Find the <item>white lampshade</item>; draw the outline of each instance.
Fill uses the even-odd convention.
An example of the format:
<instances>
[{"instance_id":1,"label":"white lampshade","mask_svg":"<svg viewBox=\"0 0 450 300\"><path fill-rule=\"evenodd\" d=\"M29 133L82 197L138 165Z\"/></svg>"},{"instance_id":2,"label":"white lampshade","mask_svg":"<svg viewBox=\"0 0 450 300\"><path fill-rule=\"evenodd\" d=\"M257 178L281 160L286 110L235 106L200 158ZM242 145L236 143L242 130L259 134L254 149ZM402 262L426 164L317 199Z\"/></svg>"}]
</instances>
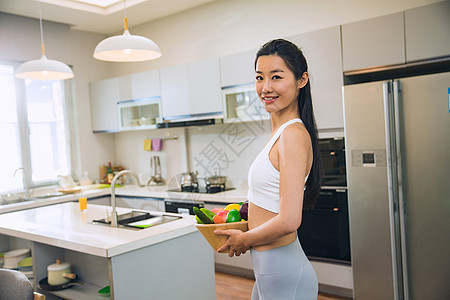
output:
<instances>
[{"instance_id":1,"label":"white lampshade","mask_svg":"<svg viewBox=\"0 0 450 300\"><path fill-rule=\"evenodd\" d=\"M45 80L61 80L68 79L74 77L73 71L70 67L63 63L55 60L51 60L47 59L45 49L42 21L41 3L39 0L39 21L40 25L41 45L41 58L39 59L28 61L22 64L16 69L15 74L16 77L24 79Z\"/></svg>"},{"instance_id":2,"label":"white lampshade","mask_svg":"<svg viewBox=\"0 0 450 300\"><path fill-rule=\"evenodd\" d=\"M45 55L41 55L43 56L39 59L28 61L24 63L18 67L15 73L16 77L25 79L46 80L62 80L67 79L75 77L74 76L72 69L64 63L54 60L49 60Z\"/></svg>"},{"instance_id":3,"label":"white lampshade","mask_svg":"<svg viewBox=\"0 0 450 300\"><path fill-rule=\"evenodd\" d=\"M127 29L125 29L122 35L107 38L100 42L95 49L94 54L94 58L105 61L120 62L134 62L150 60L158 58L162 55L160 50L156 43L149 39L141 36L131 35Z\"/></svg>"}]
</instances>

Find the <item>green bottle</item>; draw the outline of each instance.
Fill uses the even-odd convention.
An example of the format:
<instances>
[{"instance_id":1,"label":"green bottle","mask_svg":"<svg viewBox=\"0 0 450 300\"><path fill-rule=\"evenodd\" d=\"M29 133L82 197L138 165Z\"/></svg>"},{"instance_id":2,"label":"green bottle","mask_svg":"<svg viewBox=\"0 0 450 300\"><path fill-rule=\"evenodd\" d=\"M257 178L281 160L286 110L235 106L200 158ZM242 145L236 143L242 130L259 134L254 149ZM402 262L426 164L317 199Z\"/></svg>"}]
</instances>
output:
<instances>
[{"instance_id":1,"label":"green bottle","mask_svg":"<svg viewBox=\"0 0 450 300\"><path fill-rule=\"evenodd\" d=\"M111 161L110 163L109 161L107 171L106 182L109 184L111 184L114 177L114 173L111 165Z\"/></svg>"}]
</instances>

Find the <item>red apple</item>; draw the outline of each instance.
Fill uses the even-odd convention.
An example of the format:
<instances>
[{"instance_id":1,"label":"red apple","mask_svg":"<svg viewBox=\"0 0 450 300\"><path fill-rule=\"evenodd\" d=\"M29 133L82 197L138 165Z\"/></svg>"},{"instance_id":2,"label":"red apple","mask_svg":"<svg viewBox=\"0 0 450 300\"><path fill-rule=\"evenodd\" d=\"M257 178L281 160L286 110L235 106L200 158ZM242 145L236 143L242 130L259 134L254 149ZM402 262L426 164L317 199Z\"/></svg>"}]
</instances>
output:
<instances>
[{"instance_id":1,"label":"red apple","mask_svg":"<svg viewBox=\"0 0 450 300\"><path fill-rule=\"evenodd\" d=\"M212 211L212 212L217 215L221 212L219 211L222 211L225 209L221 208L214 208L210 210Z\"/></svg>"},{"instance_id":2,"label":"red apple","mask_svg":"<svg viewBox=\"0 0 450 300\"><path fill-rule=\"evenodd\" d=\"M224 210L220 211L217 215L224 219L225 221L227 218L228 212L227 210Z\"/></svg>"}]
</instances>

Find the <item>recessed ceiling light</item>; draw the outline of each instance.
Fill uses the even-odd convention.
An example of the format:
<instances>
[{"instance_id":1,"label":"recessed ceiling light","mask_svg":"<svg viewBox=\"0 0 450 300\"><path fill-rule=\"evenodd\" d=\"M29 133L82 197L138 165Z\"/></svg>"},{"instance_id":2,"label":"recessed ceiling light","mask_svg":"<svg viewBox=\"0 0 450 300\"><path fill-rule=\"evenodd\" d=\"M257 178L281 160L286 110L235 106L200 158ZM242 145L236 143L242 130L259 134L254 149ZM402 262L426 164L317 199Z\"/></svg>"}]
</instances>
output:
<instances>
[{"instance_id":1,"label":"recessed ceiling light","mask_svg":"<svg viewBox=\"0 0 450 300\"><path fill-rule=\"evenodd\" d=\"M125 0L40 0L41 2L77 10L104 15L108 15L123 10L124 6L123 1ZM127 4L127 7L130 7L145 1L147 0L135 0L131 2L130 0L131 4Z\"/></svg>"},{"instance_id":2,"label":"recessed ceiling light","mask_svg":"<svg viewBox=\"0 0 450 300\"><path fill-rule=\"evenodd\" d=\"M83 3L100 7L105 8L111 5L115 4L119 2L122 2L122 0L71 0L75 2L79 2Z\"/></svg>"}]
</instances>

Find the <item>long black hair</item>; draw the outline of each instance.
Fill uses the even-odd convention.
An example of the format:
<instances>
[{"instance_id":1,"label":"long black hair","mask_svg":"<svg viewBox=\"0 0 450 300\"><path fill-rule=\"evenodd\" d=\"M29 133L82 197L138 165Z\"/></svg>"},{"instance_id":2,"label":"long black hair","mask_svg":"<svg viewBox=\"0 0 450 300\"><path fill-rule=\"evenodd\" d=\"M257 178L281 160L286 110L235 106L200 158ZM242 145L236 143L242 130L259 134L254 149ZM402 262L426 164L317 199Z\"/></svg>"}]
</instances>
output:
<instances>
[{"instance_id":1,"label":"long black hair","mask_svg":"<svg viewBox=\"0 0 450 300\"><path fill-rule=\"evenodd\" d=\"M308 132L312 143L313 159L312 166L305 187L303 205L304 208L310 208L314 206L321 189L322 173L318 145L317 130L314 117L312 100L310 88L310 79L307 83L300 91L298 97L298 108L300 117ZM256 54L255 63L255 71L258 58L261 56L276 55L282 58L287 66L293 73L298 81L304 73L308 71L307 61L302 52L295 44L283 39L276 39L268 42L261 47Z\"/></svg>"}]
</instances>

